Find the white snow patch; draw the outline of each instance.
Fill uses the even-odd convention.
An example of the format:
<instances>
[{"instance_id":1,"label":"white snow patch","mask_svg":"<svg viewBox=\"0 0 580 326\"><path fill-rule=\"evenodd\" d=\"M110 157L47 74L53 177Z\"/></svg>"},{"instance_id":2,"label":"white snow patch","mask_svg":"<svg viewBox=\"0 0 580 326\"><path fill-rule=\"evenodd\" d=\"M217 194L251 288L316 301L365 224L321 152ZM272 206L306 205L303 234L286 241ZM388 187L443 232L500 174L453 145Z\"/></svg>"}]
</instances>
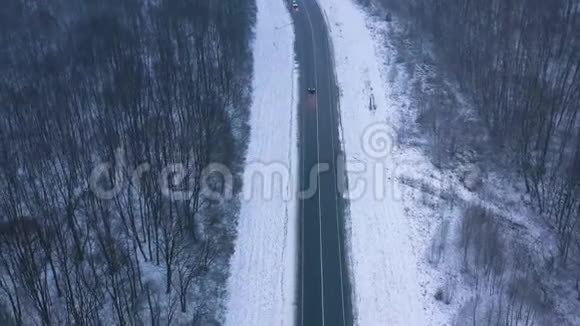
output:
<instances>
[{"instance_id":1,"label":"white snow patch","mask_svg":"<svg viewBox=\"0 0 580 326\"><path fill-rule=\"evenodd\" d=\"M253 47L254 61L253 100L250 116L251 131L247 155L237 240L231 261L225 325L293 325L295 317L296 278L297 264L296 258L297 234L296 196L291 195L297 184L297 130L296 110L298 97L296 87L298 81L294 53L294 33L291 18L282 0L257 0L258 14ZM272 193L264 193L268 188L261 185L256 174L277 171L282 167L287 169L289 180L282 180L271 175L265 175L273 181Z\"/></svg>"},{"instance_id":2,"label":"white snow patch","mask_svg":"<svg viewBox=\"0 0 580 326\"><path fill-rule=\"evenodd\" d=\"M341 91L340 112L343 129L341 133L346 159L351 196L366 184L363 194L350 200L350 215L347 219L348 247L351 264L355 321L356 325L404 325L416 326L449 324L449 315L436 308L431 291L433 277L424 265L424 255L430 243L429 228L424 226L425 218L416 219L409 214L408 191L401 183L399 177L403 171L407 174L421 174L421 166L430 165L425 155L396 147L396 131L399 127L399 115L401 110L408 107L409 100L405 95L406 81L402 70L397 78L389 78L387 62L396 65L393 52L385 44L385 40L379 37L375 29L387 27L366 14L350 0L318 0L327 18L335 56L338 83Z\"/></svg>"}]
</instances>

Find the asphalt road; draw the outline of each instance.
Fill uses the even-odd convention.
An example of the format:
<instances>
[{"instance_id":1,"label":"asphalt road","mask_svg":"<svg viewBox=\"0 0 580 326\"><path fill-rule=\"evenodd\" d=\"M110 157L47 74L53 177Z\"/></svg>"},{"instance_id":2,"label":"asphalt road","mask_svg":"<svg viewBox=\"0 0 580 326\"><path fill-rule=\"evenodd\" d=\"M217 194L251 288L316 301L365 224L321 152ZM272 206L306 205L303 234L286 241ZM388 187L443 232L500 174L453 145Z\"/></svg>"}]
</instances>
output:
<instances>
[{"instance_id":1,"label":"asphalt road","mask_svg":"<svg viewBox=\"0 0 580 326\"><path fill-rule=\"evenodd\" d=\"M344 240L343 200L339 195L337 185L337 160L341 158L338 131L337 108L338 90L336 86L332 57L324 18L315 0L300 0L298 12L292 9L296 38L295 48L300 74L299 84L300 90L299 117L300 128L299 132L300 156L300 190L310 189L300 202L299 210L301 225L299 259L300 265L299 276L298 324L308 326L333 326L352 325L352 311L350 299L350 290L345 259ZM311 95L307 90L313 86L317 92Z\"/></svg>"}]
</instances>

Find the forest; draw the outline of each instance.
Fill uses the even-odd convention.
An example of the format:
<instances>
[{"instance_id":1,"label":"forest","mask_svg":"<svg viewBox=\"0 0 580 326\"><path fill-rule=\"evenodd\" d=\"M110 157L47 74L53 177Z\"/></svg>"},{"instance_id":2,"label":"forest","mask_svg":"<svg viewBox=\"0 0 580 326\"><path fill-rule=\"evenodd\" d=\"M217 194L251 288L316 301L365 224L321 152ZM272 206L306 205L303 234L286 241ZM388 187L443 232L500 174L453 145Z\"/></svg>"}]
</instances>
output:
<instances>
[{"instance_id":1,"label":"forest","mask_svg":"<svg viewBox=\"0 0 580 326\"><path fill-rule=\"evenodd\" d=\"M580 254L580 33L580 4L574 0L461 1L457 0L431 1L415 0L410 2L388 1L389 5L415 18L417 24L429 31L438 52L460 84L462 90L472 98L476 109L489 133L490 139L502 160L516 168L525 184L526 190L533 198L536 206L559 235L559 248L562 261L566 263L571 253Z\"/></svg>"},{"instance_id":2,"label":"forest","mask_svg":"<svg viewBox=\"0 0 580 326\"><path fill-rule=\"evenodd\" d=\"M465 204L456 232L462 273L477 291L488 292L483 295L473 295L474 299L466 305L468 320L457 324L502 325L542 325L565 324L566 316L553 316L556 306L570 305L570 313L577 315L577 305L580 301L580 35L580 3L576 0L489 0L410 0L359 0L363 6L378 5L383 8L381 20L391 21L391 12L404 27L399 47L410 49L405 54L421 57L416 61L399 58L430 69L437 65L441 82L429 75L430 81L417 84L413 99L419 112L416 121L430 144L433 163L436 167L456 172L467 162L485 171L504 176L500 181L522 189L520 199L508 209L531 208L533 213L526 211L523 222L512 216L502 216L483 200ZM446 220L437 232L429 260L437 265L451 226ZM486 185L487 197L502 196L501 183ZM453 290L443 288L434 296L449 305ZM530 232L538 238L530 241ZM416 73L416 66L408 69Z\"/></svg>"},{"instance_id":3,"label":"forest","mask_svg":"<svg viewBox=\"0 0 580 326\"><path fill-rule=\"evenodd\" d=\"M151 1L125 0L73 1L5 0L0 11L0 235L0 325L211 325L221 323L228 261L233 249L237 209L235 199L217 200L204 192L203 181L219 191L225 182L219 176L209 177L205 167L218 163L227 167L234 177L236 192L247 140L252 64L250 46L256 10L252 0L155 0ZM177 199L167 195L166 187L184 194Z\"/></svg>"}]
</instances>

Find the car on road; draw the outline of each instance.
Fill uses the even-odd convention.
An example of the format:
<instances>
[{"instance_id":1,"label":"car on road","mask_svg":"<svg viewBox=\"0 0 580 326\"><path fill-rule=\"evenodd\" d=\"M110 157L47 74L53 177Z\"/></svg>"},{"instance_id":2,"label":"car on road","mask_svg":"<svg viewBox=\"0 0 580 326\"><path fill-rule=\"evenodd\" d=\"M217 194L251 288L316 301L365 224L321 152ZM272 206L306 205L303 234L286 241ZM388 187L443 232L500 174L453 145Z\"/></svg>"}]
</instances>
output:
<instances>
[{"instance_id":1,"label":"car on road","mask_svg":"<svg viewBox=\"0 0 580 326\"><path fill-rule=\"evenodd\" d=\"M309 87L307 90L309 94L315 94L316 92L316 88L313 87Z\"/></svg>"},{"instance_id":2,"label":"car on road","mask_svg":"<svg viewBox=\"0 0 580 326\"><path fill-rule=\"evenodd\" d=\"M292 6L295 11L298 11L299 5L298 7L298 2L295 0L292 1Z\"/></svg>"}]
</instances>

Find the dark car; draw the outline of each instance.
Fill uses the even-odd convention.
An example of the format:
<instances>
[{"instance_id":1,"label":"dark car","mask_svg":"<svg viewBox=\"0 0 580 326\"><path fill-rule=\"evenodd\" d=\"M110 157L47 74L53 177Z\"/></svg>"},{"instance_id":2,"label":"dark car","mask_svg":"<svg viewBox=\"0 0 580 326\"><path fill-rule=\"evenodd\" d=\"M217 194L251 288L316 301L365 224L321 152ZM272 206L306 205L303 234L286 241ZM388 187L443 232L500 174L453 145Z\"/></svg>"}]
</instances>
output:
<instances>
[{"instance_id":1,"label":"dark car","mask_svg":"<svg viewBox=\"0 0 580 326\"><path fill-rule=\"evenodd\" d=\"M309 94L314 94L316 93L316 89L313 87L309 87L307 90Z\"/></svg>"}]
</instances>

